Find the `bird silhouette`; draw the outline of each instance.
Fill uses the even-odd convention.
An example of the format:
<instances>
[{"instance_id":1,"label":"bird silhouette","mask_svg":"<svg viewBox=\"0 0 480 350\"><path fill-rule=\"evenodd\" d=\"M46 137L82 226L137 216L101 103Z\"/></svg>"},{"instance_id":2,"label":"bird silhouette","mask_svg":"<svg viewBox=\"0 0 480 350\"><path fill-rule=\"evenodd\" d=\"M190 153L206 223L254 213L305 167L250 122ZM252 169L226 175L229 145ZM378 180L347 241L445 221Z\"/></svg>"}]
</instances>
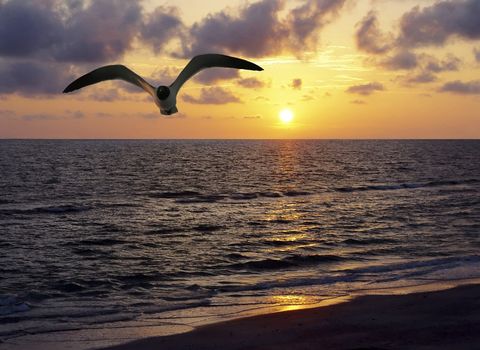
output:
<instances>
[{"instance_id":1,"label":"bird silhouette","mask_svg":"<svg viewBox=\"0 0 480 350\"><path fill-rule=\"evenodd\" d=\"M68 93L102 81L120 79L135 85L143 89L153 97L155 103L159 108L162 115L170 115L178 112L176 101L177 95L180 89L187 80L203 69L214 67L220 67L259 71L264 70L259 66L246 60L221 54L204 54L193 57L180 73L173 83L168 86L161 85L156 88L130 69L123 65L109 65L98 68L82 76L74 81L65 88L63 93Z\"/></svg>"}]
</instances>

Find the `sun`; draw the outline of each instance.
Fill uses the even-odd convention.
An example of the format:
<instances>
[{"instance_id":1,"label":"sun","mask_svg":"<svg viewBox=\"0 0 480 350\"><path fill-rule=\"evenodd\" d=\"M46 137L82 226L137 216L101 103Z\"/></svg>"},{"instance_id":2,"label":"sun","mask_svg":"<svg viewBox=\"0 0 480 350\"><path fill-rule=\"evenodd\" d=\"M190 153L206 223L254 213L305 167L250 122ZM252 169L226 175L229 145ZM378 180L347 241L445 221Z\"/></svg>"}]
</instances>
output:
<instances>
[{"instance_id":1,"label":"sun","mask_svg":"<svg viewBox=\"0 0 480 350\"><path fill-rule=\"evenodd\" d=\"M287 124L293 121L294 117L292 110L285 108L286 109L282 109L279 113L279 118L283 123Z\"/></svg>"}]
</instances>

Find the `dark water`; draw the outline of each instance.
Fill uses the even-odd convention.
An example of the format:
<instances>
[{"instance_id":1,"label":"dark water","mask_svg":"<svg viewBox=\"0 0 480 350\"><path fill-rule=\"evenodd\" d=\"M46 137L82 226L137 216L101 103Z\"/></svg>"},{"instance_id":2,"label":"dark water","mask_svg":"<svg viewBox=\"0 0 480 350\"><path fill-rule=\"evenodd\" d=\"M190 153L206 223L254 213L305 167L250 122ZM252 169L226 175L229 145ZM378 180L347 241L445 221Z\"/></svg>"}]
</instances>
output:
<instances>
[{"instance_id":1,"label":"dark water","mask_svg":"<svg viewBox=\"0 0 480 350\"><path fill-rule=\"evenodd\" d=\"M434 280L480 277L480 141L4 141L0 146L0 339L6 340L25 335L67 329L81 329L104 323L155 317L169 310L203 307L255 305L310 302L364 288L395 285L413 285Z\"/></svg>"}]
</instances>

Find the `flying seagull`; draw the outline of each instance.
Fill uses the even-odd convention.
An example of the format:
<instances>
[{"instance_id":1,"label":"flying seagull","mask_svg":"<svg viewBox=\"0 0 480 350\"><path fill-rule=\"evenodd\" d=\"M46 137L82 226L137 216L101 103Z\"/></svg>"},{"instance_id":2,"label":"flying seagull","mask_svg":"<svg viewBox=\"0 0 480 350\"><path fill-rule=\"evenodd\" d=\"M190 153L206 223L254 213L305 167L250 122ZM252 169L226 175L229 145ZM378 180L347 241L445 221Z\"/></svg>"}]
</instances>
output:
<instances>
[{"instance_id":1,"label":"flying seagull","mask_svg":"<svg viewBox=\"0 0 480 350\"><path fill-rule=\"evenodd\" d=\"M121 65L110 65L101 67L86 74L75 80L64 89L63 93L68 93L99 82L109 80L120 79L133 84L143 89L153 97L155 104L159 107L161 114L170 115L178 112L176 105L176 98L180 89L185 82L194 75L205 68L216 67L232 68L259 71L264 69L249 61L234 57L218 54L204 54L193 57L181 72L173 83L168 86L161 85L156 88L150 84L141 77L125 66Z\"/></svg>"}]
</instances>

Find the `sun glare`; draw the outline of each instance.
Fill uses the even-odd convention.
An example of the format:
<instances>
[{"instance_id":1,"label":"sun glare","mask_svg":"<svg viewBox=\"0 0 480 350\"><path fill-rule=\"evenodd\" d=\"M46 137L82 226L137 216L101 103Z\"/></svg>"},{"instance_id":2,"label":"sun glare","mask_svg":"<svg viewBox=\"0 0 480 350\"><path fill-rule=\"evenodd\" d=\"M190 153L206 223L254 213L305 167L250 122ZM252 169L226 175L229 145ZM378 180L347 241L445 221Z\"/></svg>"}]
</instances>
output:
<instances>
[{"instance_id":1,"label":"sun glare","mask_svg":"<svg viewBox=\"0 0 480 350\"><path fill-rule=\"evenodd\" d=\"M294 117L293 112L289 109L284 109L280 111L279 116L280 120L284 123L289 123L293 121Z\"/></svg>"}]
</instances>

